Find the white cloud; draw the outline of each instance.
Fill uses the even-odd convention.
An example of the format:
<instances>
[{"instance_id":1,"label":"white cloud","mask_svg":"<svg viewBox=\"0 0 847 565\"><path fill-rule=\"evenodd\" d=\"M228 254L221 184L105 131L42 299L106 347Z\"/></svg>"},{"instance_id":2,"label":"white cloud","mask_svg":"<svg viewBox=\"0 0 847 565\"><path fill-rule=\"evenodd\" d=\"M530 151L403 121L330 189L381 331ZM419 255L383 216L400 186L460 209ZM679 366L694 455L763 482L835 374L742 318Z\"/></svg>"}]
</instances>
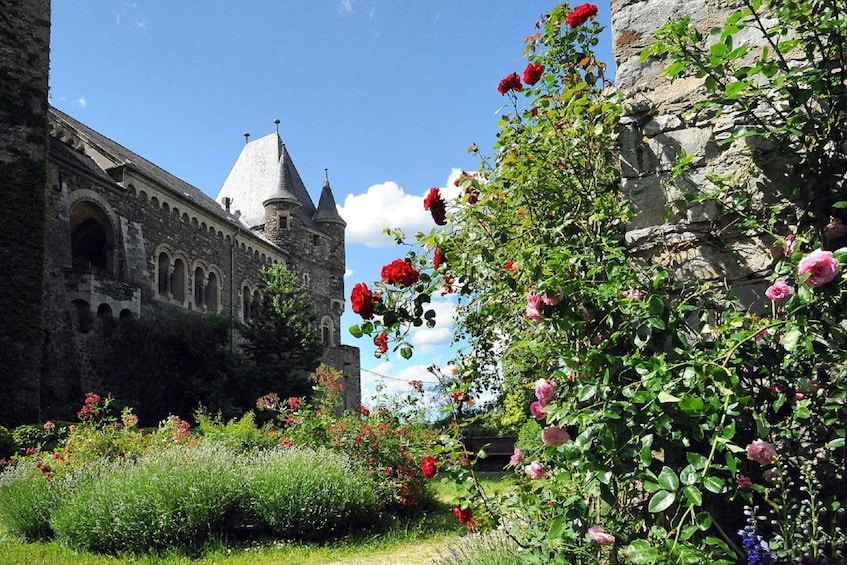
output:
<instances>
[{"instance_id":1,"label":"white cloud","mask_svg":"<svg viewBox=\"0 0 847 565\"><path fill-rule=\"evenodd\" d=\"M342 0L340 4L340 12L345 13L351 13L354 11L353 4L353 0Z\"/></svg>"},{"instance_id":2,"label":"white cloud","mask_svg":"<svg viewBox=\"0 0 847 565\"><path fill-rule=\"evenodd\" d=\"M344 278L347 278L353 275L354 273L354 271L348 267L345 270Z\"/></svg>"},{"instance_id":3,"label":"white cloud","mask_svg":"<svg viewBox=\"0 0 847 565\"><path fill-rule=\"evenodd\" d=\"M76 100L75 99L75 103L83 109L87 107L87 100L85 97L81 97Z\"/></svg>"},{"instance_id":4,"label":"white cloud","mask_svg":"<svg viewBox=\"0 0 847 565\"><path fill-rule=\"evenodd\" d=\"M417 231L427 231L434 226L430 213L423 209L423 201L429 189L420 195L409 194L394 181L388 181L370 186L364 194L347 194L343 205L338 207L340 213L347 223L346 236L347 241L359 243L369 247L391 247L395 245L394 240L382 233L385 228L400 228L407 236L411 236ZM449 202L458 196L459 190L453 183L462 173L461 169L453 168L447 179L446 186L440 187L443 198Z\"/></svg>"},{"instance_id":5,"label":"white cloud","mask_svg":"<svg viewBox=\"0 0 847 565\"><path fill-rule=\"evenodd\" d=\"M423 208L423 196L415 196L407 193L393 181L370 186L366 192L358 195L348 194L339 211L347 223L345 235L347 242L356 242L371 247L391 247L395 245L394 240L381 232L386 228L400 228L408 235L430 228L432 224L431 216Z\"/></svg>"},{"instance_id":6,"label":"white cloud","mask_svg":"<svg viewBox=\"0 0 847 565\"><path fill-rule=\"evenodd\" d=\"M423 327L413 330L410 337L410 342L415 346L418 353L429 353L438 349L442 350L451 343L453 335L453 324L456 314L455 303L452 299L445 297L434 297L428 308L435 311L436 326L432 328Z\"/></svg>"}]
</instances>

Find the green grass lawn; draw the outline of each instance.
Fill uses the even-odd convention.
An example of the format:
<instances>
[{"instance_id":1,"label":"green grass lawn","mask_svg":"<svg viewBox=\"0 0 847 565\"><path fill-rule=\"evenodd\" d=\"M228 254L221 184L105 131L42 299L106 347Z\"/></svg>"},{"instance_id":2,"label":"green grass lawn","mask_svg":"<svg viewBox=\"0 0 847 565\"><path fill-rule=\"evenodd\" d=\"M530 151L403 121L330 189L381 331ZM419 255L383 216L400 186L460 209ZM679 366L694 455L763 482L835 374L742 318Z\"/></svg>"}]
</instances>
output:
<instances>
[{"instance_id":1,"label":"green grass lawn","mask_svg":"<svg viewBox=\"0 0 847 565\"><path fill-rule=\"evenodd\" d=\"M455 484L434 480L430 485L433 502L413 517L393 520L378 531L364 532L322 545L277 542L245 543L229 546L223 544L209 549L202 557L192 558L178 554L167 554L160 556L123 556L113 557L75 551L55 542L26 544L0 530L0 563L6 564L95 565L120 563L170 565L182 564L271 565L331 564L344 565L412 565L430 563L438 556L437 551L462 534L465 529L457 522L452 510L453 497L459 492ZM483 473L482 482L490 489L496 489L501 475L497 473Z\"/></svg>"}]
</instances>

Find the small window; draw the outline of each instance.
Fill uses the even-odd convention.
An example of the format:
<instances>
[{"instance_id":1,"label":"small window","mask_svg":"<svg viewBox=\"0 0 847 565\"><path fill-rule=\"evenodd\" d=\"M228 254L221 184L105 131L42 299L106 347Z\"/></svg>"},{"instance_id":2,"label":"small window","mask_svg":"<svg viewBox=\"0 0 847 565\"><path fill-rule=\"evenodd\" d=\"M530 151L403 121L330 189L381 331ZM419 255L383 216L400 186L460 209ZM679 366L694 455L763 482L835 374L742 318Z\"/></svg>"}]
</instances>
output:
<instances>
[{"instance_id":1,"label":"small window","mask_svg":"<svg viewBox=\"0 0 847 565\"><path fill-rule=\"evenodd\" d=\"M280 213L278 216L278 229L287 231L290 230L290 215L287 213Z\"/></svg>"}]
</instances>

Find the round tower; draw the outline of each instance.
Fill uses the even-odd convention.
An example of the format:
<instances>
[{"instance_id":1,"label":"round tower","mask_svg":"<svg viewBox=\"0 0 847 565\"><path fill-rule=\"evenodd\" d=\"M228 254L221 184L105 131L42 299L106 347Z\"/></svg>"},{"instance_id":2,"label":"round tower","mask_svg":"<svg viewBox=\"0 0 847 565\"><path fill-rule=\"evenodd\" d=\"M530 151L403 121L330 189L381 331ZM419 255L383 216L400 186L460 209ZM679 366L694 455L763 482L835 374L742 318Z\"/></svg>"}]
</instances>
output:
<instances>
[{"instance_id":1,"label":"round tower","mask_svg":"<svg viewBox=\"0 0 847 565\"><path fill-rule=\"evenodd\" d=\"M284 144L280 153L276 191L263 201L263 205L265 212L264 234L272 242L282 248L290 250L296 241L301 229L303 205L293 192L294 184Z\"/></svg>"}]
</instances>

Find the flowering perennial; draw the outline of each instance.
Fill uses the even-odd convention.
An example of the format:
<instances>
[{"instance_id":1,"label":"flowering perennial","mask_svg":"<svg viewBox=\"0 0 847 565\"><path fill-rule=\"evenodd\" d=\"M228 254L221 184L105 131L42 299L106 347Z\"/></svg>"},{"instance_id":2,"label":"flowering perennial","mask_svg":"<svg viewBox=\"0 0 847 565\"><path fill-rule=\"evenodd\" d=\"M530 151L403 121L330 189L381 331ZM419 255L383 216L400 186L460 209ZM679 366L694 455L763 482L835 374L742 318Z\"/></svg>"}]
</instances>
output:
<instances>
[{"instance_id":1,"label":"flowering perennial","mask_svg":"<svg viewBox=\"0 0 847 565\"><path fill-rule=\"evenodd\" d=\"M506 77L502 79L498 85L498 91L502 95L504 95L511 91L522 91L522 85L521 80L517 73L512 73Z\"/></svg>"},{"instance_id":2,"label":"flowering perennial","mask_svg":"<svg viewBox=\"0 0 847 565\"><path fill-rule=\"evenodd\" d=\"M598 9L596 5L589 3L585 3L577 7L567 15L566 22L572 29L581 26L590 18L597 15Z\"/></svg>"},{"instance_id":3,"label":"flowering perennial","mask_svg":"<svg viewBox=\"0 0 847 565\"><path fill-rule=\"evenodd\" d=\"M402 287L408 287L418 281L419 277L418 271L407 261L403 259L397 259L382 267L381 275L384 282Z\"/></svg>"},{"instance_id":4,"label":"flowering perennial","mask_svg":"<svg viewBox=\"0 0 847 565\"><path fill-rule=\"evenodd\" d=\"M351 294L351 302L353 312L358 314L364 319L372 319L374 315L374 306L377 302L381 302L379 295L372 293L365 283L357 283L353 288Z\"/></svg>"},{"instance_id":5,"label":"flowering perennial","mask_svg":"<svg viewBox=\"0 0 847 565\"><path fill-rule=\"evenodd\" d=\"M424 201L424 209L430 211L434 222L441 226L446 225L446 205L440 193L439 187L431 187Z\"/></svg>"}]
</instances>

